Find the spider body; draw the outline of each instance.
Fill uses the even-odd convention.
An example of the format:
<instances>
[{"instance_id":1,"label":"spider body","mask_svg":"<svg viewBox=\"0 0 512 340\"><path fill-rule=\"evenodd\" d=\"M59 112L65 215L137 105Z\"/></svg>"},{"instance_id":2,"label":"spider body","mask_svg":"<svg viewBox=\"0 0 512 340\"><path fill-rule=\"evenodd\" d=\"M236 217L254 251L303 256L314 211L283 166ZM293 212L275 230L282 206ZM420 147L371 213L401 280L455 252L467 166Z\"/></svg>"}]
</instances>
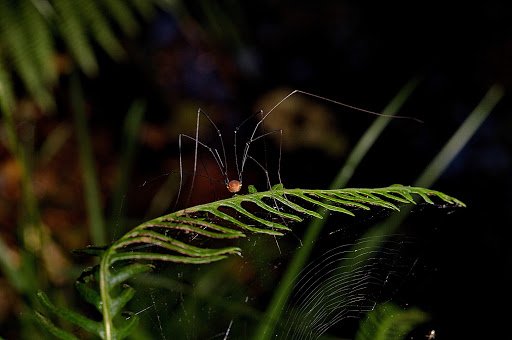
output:
<instances>
[{"instance_id":1,"label":"spider body","mask_svg":"<svg viewBox=\"0 0 512 340\"><path fill-rule=\"evenodd\" d=\"M242 183L240 181L236 180L232 180L228 183L227 187L228 191L232 193L236 193L240 191L242 187Z\"/></svg>"}]
</instances>

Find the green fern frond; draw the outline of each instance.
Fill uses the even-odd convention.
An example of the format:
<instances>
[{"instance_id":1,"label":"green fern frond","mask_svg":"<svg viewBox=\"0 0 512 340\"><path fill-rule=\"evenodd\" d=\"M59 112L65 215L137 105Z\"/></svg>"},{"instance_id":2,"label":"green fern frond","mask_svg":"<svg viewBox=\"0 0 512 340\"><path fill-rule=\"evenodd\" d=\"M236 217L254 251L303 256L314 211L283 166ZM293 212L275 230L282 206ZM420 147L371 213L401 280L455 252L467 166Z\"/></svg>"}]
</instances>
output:
<instances>
[{"instance_id":1,"label":"green fern frond","mask_svg":"<svg viewBox=\"0 0 512 340\"><path fill-rule=\"evenodd\" d=\"M56 23L69 50L80 67L85 73L91 76L96 74L98 67L91 43L87 35L83 19L75 9L74 1L69 0L54 0L53 4L57 13Z\"/></svg>"},{"instance_id":2,"label":"green fern frond","mask_svg":"<svg viewBox=\"0 0 512 340\"><path fill-rule=\"evenodd\" d=\"M80 1L76 3L80 10L84 17L85 23L89 28L90 26L91 34L95 40L109 55L112 59L117 60L124 56L124 51L113 31L110 26L107 18L101 10L100 6L98 5L96 1Z\"/></svg>"},{"instance_id":3,"label":"green fern frond","mask_svg":"<svg viewBox=\"0 0 512 340\"><path fill-rule=\"evenodd\" d=\"M135 290L126 284L122 284L119 294L113 295L114 288L118 287L124 281L135 275L153 268L151 265L143 264L126 265L122 270L112 275L111 280L107 282L100 275L101 270L100 266L86 269L82 275L75 283L75 287L80 295L85 301L94 306L97 310L104 315L104 320L110 320L110 335L115 334L115 336L107 336L106 329L104 321L95 321L69 310L55 306L44 292L40 291L37 294L38 301L48 311L98 336L103 339L123 339L131 333L138 323L138 317L132 313L127 317L120 317L122 310L135 294ZM77 339L75 336L59 328L47 317L41 313L36 311L35 316L41 325L52 334L61 339ZM105 308L103 301L100 287L106 286L109 299L105 299L108 308ZM114 317L119 319L115 326L113 323ZM103 314L107 309L108 315Z\"/></svg>"},{"instance_id":4,"label":"green fern frond","mask_svg":"<svg viewBox=\"0 0 512 340\"><path fill-rule=\"evenodd\" d=\"M101 336L104 332L103 326L101 322L94 321L87 318L78 313L55 306L49 299L47 295L44 292L40 291L37 294L38 301L42 304L41 305L51 312L85 329L90 332Z\"/></svg>"},{"instance_id":5,"label":"green fern frond","mask_svg":"<svg viewBox=\"0 0 512 340\"><path fill-rule=\"evenodd\" d=\"M331 190L285 189L279 185L266 192L257 192L253 187L248 195L237 195L231 198L192 207L156 218L139 225L108 247L91 247L75 251L76 254L86 254L100 257L100 266L86 269L75 285L79 294L102 314L103 318L101 322L92 321L75 313L54 306L43 292L39 292L38 297L42 305L51 312L105 339L121 339L129 334L138 321L134 316L120 325L120 312L135 294L134 289L122 283L137 274L153 268L146 262L157 261L191 264L203 264L223 260L229 255L240 254L242 249L235 247L213 248L201 248L182 240L184 234L195 234L212 239L228 239L245 237L248 232L279 236L290 230L289 223L302 221L304 217L323 218L320 214L312 209L320 208L353 216L356 209L369 210L373 206L399 211L399 204L417 204L415 199L421 199L428 204L435 204L434 199L449 205L464 207L464 203L438 191L414 187L395 185L389 187L373 189L341 189ZM43 314L37 313L40 323L51 332L56 335L61 333ZM260 210L265 217L259 217L255 210ZM122 284L121 293L114 289Z\"/></svg>"},{"instance_id":6,"label":"green fern frond","mask_svg":"<svg viewBox=\"0 0 512 340\"><path fill-rule=\"evenodd\" d=\"M79 338L59 328L48 318L39 312L35 310L35 315L36 319L42 327L49 331L51 334L60 339L67 340L79 340Z\"/></svg>"},{"instance_id":7,"label":"green fern frond","mask_svg":"<svg viewBox=\"0 0 512 340\"><path fill-rule=\"evenodd\" d=\"M190 214L199 213L210 214L245 230L276 235L283 235L280 230L285 231L290 230L287 226L267 220L263 221L241 206L245 203L252 203L276 216L296 221L302 221L300 214L318 218L323 218L315 211L305 208L305 205L311 205L335 212L339 212L353 216L353 212L347 209L352 207L369 210L372 205L399 211L397 204L416 204L413 195L417 195L429 204L435 204L430 197L436 197L445 203L464 207L464 203L454 198L437 191L427 189L398 185L394 185L389 187L373 189L346 189L324 190L292 189L284 189L276 187L269 191L252 193L189 208L151 220L137 227L143 229L160 227L165 228L172 228L173 226L184 225L190 228L210 228L212 232L221 231L223 233L215 235L220 238L231 238L236 231L202 219L200 220L187 218ZM231 215L221 212L219 208L230 208L247 218L270 228L256 228L245 223ZM295 211L295 214L286 213L269 204L277 204Z\"/></svg>"},{"instance_id":8,"label":"green fern frond","mask_svg":"<svg viewBox=\"0 0 512 340\"><path fill-rule=\"evenodd\" d=\"M138 29L138 25L132 11L128 5L126 1L110 0L103 0L98 1L116 22L125 34L132 36L136 33Z\"/></svg>"},{"instance_id":9,"label":"green fern frond","mask_svg":"<svg viewBox=\"0 0 512 340\"><path fill-rule=\"evenodd\" d=\"M20 1L23 28L26 33L28 45L27 47L37 66L38 76L41 77L43 85L51 85L57 80L57 72L54 60L54 53L55 47L48 21L36 8L31 1Z\"/></svg>"},{"instance_id":10,"label":"green fern frond","mask_svg":"<svg viewBox=\"0 0 512 340\"><path fill-rule=\"evenodd\" d=\"M58 52L56 46L62 41L78 68L88 75L93 76L99 71L95 48L97 44L116 61L125 55L118 32L131 36L139 32L139 18L149 19L158 0L143 1L139 0L122 1L118 0L92 0L88 1L60 0L35 1L29 0L6 0L0 2L0 74L1 85L7 95L11 95L13 75L17 75L21 80L28 93L32 97L45 109L51 109L54 105L52 90L58 78L58 72L55 56ZM9 100L14 101L13 94Z\"/></svg>"},{"instance_id":11,"label":"green fern frond","mask_svg":"<svg viewBox=\"0 0 512 340\"><path fill-rule=\"evenodd\" d=\"M0 31L2 34L0 37L0 46L4 49L15 69L24 83L27 89L32 96L44 105L49 105L52 101L49 94L45 89L45 80L40 75L38 64L37 54L33 56L34 44L30 35L25 28L23 21L16 20L18 12L23 12L19 3L14 3L10 1L0 1Z\"/></svg>"}]
</instances>

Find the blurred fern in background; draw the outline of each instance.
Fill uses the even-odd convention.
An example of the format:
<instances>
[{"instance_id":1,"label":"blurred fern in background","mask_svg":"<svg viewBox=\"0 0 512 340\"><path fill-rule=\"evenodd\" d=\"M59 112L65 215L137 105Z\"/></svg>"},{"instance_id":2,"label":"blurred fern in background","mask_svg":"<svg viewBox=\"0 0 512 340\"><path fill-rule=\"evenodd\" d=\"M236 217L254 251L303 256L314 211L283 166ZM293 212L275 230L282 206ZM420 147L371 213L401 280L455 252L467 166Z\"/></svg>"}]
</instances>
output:
<instances>
[{"instance_id":1,"label":"blurred fern in background","mask_svg":"<svg viewBox=\"0 0 512 340\"><path fill-rule=\"evenodd\" d=\"M86 1L64 0L0 0L0 94L11 104L18 90L17 81L19 80L26 92L32 97L45 109L52 109L54 105L52 90L58 80L59 74L67 72L71 63L89 76L95 75L98 71L96 51L99 47L115 60L121 59L125 54L119 38L120 34L131 37L138 33L140 19L148 19L153 14L156 1L132 0L123 1L113 0L94 0Z\"/></svg>"}]
</instances>

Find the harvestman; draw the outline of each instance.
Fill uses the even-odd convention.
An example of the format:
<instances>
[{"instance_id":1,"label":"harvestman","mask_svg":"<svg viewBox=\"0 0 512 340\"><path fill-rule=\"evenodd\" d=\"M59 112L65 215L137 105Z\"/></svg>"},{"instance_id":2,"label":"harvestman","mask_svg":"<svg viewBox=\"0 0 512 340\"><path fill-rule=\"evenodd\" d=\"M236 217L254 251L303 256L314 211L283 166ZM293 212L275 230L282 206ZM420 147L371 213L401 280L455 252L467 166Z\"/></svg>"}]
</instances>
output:
<instances>
[{"instance_id":1,"label":"harvestman","mask_svg":"<svg viewBox=\"0 0 512 340\"><path fill-rule=\"evenodd\" d=\"M282 129L262 133L261 135L255 136L259 127L264 121L276 108L293 95L298 93L336 104L342 106L355 110L381 116L392 118L402 118L415 120L421 122L421 121L415 118L411 117L388 115L383 114L363 109L307 92L299 90L294 90L282 99L266 113L261 110L244 121L234 131L234 150L236 170L238 179L230 179L228 175L227 158L221 132L210 117L204 111L199 108L197 114L195 137L185 134L179 134L179 144L180 184L176 202L176 206L180 197L183 183L183 171L181 147L182 143L182 138L188 138L195 142L194 161L193 173L191 188L188 195L187 204L190 199L196 176L206 177L217 182L223 183L229 192L236 194L242 189L243 183L243 174L247 160L251 159L265 172L269 191L271 188L270 180L267 169L249 154L249 149L252 143L266 136L276 133L281 133L280 141L282 145ZM223 177L222 181L212 179L206 176L197 175L198 151L199 146L204 147L213 157ZM216 148L207 145L199 141L199 127L201 114L207 118L215 129L220 141L222 156ZM242 156L241 162L238 161L237 144L237 134L240 128L250 119L257 115L263 116L256 124L249 138L245 144ZM280 173L281 161L281 144L279 149L278 174L279 183L282 187L282 182Z\"/></svg>"}]
</instances>

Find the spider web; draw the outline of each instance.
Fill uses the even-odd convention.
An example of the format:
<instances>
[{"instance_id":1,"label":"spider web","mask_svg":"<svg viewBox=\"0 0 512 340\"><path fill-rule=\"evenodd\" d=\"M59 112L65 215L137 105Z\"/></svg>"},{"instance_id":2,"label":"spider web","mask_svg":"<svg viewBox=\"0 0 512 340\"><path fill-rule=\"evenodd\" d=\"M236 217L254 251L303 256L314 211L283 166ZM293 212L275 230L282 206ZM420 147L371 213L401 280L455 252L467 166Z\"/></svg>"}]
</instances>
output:
<instances>
[{"instance_id":1,"label":"spider web","mask_svg":"<svg viewBox=\"0 0 512 340\"><path fill-rule=\"evenodd\" d=\"M331 247L308 264L299 275L293 288L293 292L286 309L282 314L279 329L274 333L279 334L278 338L287 339L315 339L338 325L343 325L349 319L359 320L368 312L372 311L378 303L391 299L407 275L414 267L413 258L405 256L407 249L413 242L405 240L399 235L391 235L387 237L378 236L362 238L355 242Z\"/></svg>"}]
</instances>

